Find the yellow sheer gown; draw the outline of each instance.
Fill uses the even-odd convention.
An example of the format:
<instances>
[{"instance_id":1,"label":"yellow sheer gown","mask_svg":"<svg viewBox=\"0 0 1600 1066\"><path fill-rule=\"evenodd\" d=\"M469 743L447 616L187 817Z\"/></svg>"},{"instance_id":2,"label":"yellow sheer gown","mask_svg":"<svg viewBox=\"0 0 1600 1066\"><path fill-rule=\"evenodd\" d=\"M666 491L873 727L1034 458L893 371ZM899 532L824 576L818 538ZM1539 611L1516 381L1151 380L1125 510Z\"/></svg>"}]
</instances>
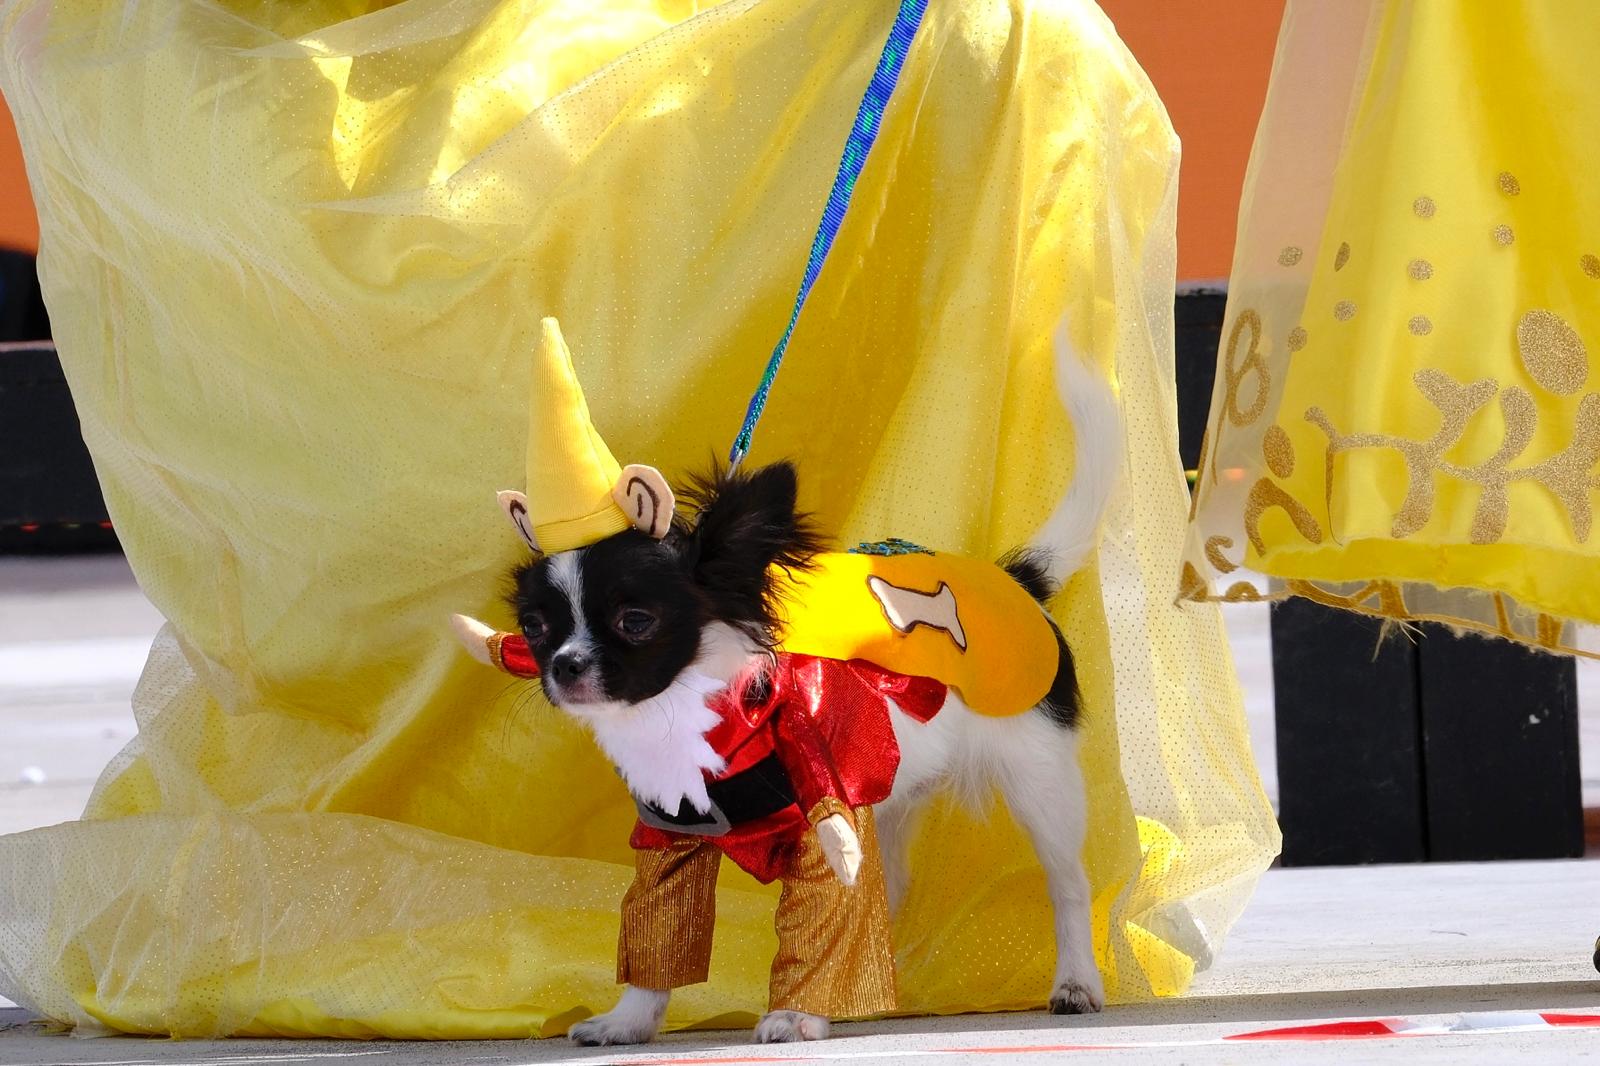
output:
<instances>
[{"instance_id":1,"label":"yellow sheer gown","mask_svg":"<svg viewBox=\"0 0 1600 1066\"><path fill-rule=\"evenodd\" d=\"M1600 104L1591 69L1600 51L1600 6L1576 0L1505 5L1456 0L1382 3L1290 3L1247 182L1212 412L1184 571L1185 597L1239 599L1291 593L1400 620L1438 619L1558 651L1600 655L1600 540L1592 515L1600 484L1600 236Z\"/></svg>"},{"instance_id":2,"label":"yellow sheer gown","mask_svg":"<svg viewBox=\"0 0 1600 1066\"><path fill-rule=\"evenodd\" d=\"M115 523L141 586L168 618L134 698L139 738L103 775L83 820L0 840L0 992L63 1022L141 1032L436 1037L552 1035L612 1002L618 905L631 874L632 803L591 742L560 714L462 655L444 624L453 610L508 623L497 587L521 551L491 495L522 480L529 358L542 316L560 317L597 425L616 452L681 475L727 445L787 313L845 136L897 5L830 0L408 0L404 3L20 0L1 9L0 82L19 125L42 225L41 272L69 380ZM1073 580L1057 611L1082 665L1096 948L1113 1001L1176 993L1209 961L1277 847L1276 828L1254 773L1217 608L1175 604L1186 500L1176 445L1171 329L1177 144L1160 102L1102 14L1089 0L934 0L770 404L752 461L794 456L807 504L844 545L891 536L990 558L1032 536L1071 482L1073 443L1058 394L1051 335L1065 316L1073 345L1115 380L1126 407L1127 465L1096 565ZM898 926L902 1009L914 1013L1041 1007L1050 985L1053 941L1040 869L1009 818L940 806L923 826L912 856L917 879ZM744 1024L764 1007L774 895L725 870L711 980L674 997L669 1026Z\"/></svg>"}]
</instances>

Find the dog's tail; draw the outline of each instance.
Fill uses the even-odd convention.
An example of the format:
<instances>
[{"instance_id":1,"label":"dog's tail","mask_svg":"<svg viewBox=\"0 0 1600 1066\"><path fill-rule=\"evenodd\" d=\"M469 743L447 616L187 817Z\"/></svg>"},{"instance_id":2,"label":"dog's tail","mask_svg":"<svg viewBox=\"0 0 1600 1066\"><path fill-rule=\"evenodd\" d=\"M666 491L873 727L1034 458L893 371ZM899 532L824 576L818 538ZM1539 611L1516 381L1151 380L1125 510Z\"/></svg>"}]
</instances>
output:
<instances>
[{"instance_id":1,"label":"dog's tail","mask_svg":"<svg viewBox=\"0 0 1600 1066\"><path fill-rule=\"evenodd\" d=\"M1118 400L1109 382L1072 348L1064 322L1054 339L1057 388L1074 427L1075 463L1069 490L1028 547L1001 562L1027 590L1042 602L1088 562L1097 545L1102 518L1122 468L1124 439Z\"/></svg>"}]
</instances>

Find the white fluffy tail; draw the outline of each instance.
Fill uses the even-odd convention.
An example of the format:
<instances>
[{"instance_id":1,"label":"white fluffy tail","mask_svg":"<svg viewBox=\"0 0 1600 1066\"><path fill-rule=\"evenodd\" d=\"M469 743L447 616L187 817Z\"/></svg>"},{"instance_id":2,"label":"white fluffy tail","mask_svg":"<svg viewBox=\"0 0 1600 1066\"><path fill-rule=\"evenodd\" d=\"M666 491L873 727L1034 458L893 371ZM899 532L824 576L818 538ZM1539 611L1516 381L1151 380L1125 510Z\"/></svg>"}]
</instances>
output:
<instances>
[{"instance_id":1,"label":"white fluffy tail","mask_svg":"<svg viewBox=\"0 0 1600 1066\"><path fill-rule=\"evenodd\" d=\"M1073 425L1076 449L1073 477L1066 495L1038 533L1032 546L1048 554L1051 580L1059 585L1084 566L1098 545L1101 520L1122 468L1124 437L1118 401L1109 383L1072 348L1063 322L1054 339L1057 386Z\"/></svg>"}]
</instances>

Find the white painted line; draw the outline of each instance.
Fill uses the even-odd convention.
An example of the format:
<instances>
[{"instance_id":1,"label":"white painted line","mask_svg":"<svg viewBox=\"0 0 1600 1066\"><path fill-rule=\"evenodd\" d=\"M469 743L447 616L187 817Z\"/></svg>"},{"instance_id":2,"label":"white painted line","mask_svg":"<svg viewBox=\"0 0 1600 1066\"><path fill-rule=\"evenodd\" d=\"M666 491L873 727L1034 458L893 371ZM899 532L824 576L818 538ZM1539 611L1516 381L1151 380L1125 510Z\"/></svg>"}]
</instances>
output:
<instances>
[{"instance_id":1,"label":"white painted line","mask_svg":"<svg viewBox=\"0 0 1600 1066\"><path fill-rule=\"evenodd\" d=\"M73 641L43 641L0 645L0 690L48 689L68 686L75 689L94 685L121 684L131 688L142 672L152 643L144 637Z\"/></svg>"}]
</instances>

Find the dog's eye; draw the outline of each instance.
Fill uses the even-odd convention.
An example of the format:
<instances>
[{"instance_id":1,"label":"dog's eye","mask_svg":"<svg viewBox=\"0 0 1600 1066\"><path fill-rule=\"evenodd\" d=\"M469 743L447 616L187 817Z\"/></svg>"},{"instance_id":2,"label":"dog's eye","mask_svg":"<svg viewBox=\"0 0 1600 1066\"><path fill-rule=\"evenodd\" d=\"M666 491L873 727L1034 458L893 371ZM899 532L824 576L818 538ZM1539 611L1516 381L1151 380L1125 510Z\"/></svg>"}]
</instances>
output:
<instances>
[{"instance_id":1,"label":"dog's eye","mask_svg":"<svg viewBox=\"0 0 1600 1066\"><path fill-rule=\"evenodd\" d=\"M627 608L618 613L614 622L614 628L624 638L633 641L641 641L649 638L657 628L658 620L654 614L646 610L635 608Z\"/></svg>"},{"instance_id":2,"label":"dog's eye","mask_svg":"<svg viewBox=\"0 0 1600 1066\"><path fill-rule=\"evenodd\" d=\"M521 623L523 634L530 644L537 644L541 642L548 636L549 628L542 614L536 612L523 618Z\"/></svg>"}]
</instances>

